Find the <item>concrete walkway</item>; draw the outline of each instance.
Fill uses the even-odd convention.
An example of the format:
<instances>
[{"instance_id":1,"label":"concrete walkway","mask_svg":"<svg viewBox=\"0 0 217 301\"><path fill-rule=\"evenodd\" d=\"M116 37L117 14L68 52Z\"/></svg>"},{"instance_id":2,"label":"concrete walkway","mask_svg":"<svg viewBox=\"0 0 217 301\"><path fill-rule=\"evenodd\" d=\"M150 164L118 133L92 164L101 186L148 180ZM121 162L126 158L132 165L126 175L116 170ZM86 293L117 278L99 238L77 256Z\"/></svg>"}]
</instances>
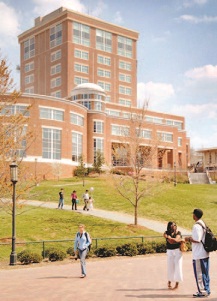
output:
<instances>
[{"instance_id":1,"label":"concrete walkway","mask_svg":"<svg viewBox=\"0 0 217 301\"><path fill-rule=\"evenodd\" d=\"M80 213L90 215L98 217L115 221L128 224L133 224L135 218L131 215L113 211L108 211L100 209L95 209L91 211L83 211L81 207L78 207L78 210L73 212ZM147 228L153 230L162 234L165 230L167 225L167 222L161 222L144 218L138 218L138 224ZM25 204L33 206L38 206L45 208L51 208L55 209L57 208L57 204L52 202L44 202L33 200L29 201L25 201ZM181 231L182 235L190 235L191 231L188 230L180 227L177 228ZM64 210L68 210L71 211L71 205L64 205Z\"/></svg>"},{"instance_id":2,"label":"concrete walkway","mask_svg":"<svg viewBox=\"0 0 217 301\"><path fill-rule=\"evenodd\" d=\"M87 277L83 279L79 278L80 274L80 262L73 260L68 264L46 263L46 266L38 267L23 267L23 268L11 267L6 270L0 270L0 300L3 301L99 301L132 301L136 300L155 301L166 301L170 300L177 301L188 301L193 300L192 294L197 291L193 273L191 254L190 252L183 255L183 270L184 280L176 291L167 289L167 278L166 274L167 264L166 254L147 255L130 258L128 257L120 257L104 259L87 259ZM201 298L202 300L217 301L217 289L216 254L212 252L210 260L211 295L207 298Z\"/></svg>"}]
</instances>

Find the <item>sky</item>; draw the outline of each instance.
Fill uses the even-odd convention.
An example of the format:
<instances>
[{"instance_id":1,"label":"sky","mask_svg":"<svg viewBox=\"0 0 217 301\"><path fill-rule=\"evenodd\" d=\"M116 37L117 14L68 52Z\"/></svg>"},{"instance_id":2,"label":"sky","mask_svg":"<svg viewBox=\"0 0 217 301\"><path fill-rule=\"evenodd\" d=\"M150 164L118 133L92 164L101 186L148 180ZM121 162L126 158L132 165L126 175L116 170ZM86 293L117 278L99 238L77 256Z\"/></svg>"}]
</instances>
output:
<instances>
[{"instance_id":1,"label":"sky","mask_svg":"<svg viewBox=\"0 0 217 301\"><path fill-rule=\"evenodd\" d=\"M20 61L20 53L17 35L34 26L34 19L39 16L43 16L62 6L67 8L94 16L111 23L140 32L137 46L138 69L137 76L137 101L139 105L148 100L150 110L180 115L185 117L187 135L190 139L192 148L196 150L203 148L217 147L217 0L105 0L0 0L0 50L1 56L6 57L16 84L19 89L19 73L16 68Z\"/></svg>"}]
</instances>

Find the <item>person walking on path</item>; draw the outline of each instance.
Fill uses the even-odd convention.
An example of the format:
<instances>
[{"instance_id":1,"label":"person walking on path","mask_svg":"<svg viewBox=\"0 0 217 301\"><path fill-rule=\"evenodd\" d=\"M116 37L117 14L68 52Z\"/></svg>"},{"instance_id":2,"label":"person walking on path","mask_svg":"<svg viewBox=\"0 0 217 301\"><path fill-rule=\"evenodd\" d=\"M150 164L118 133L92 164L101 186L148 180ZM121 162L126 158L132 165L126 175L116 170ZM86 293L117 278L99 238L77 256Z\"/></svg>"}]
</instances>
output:
<instances>
[{"instance_id":1,"label":"person walking on path","mask_svg":"<svg viewBox=\"0 0 217 301\"><path fill-rule=\"evenodd\" d=\"M77 195L75 190L74 190L71 195L72 205L72 211L74 208L74 206L76 211L77 209Z\"/></svg>"},{"instance_id":2,"label":"person walking on path","mask_svg":"<svg viewBox=\"0 0 217 301\"><path fill-rule=\"evenodd\" d=\"M193 218L195 222L195 223L192 230L192 236L190 237L186 237L185 240L192 243L192 250L193 266L194 274L198 291L194 295L193 293L193 297L206 297L210 295L210 288L209 265L209 253L205 251L203 244L205 240L205 232L204 227L206 230L206 226L204 222L201 218L203 215L203 211L200 209L194 209L193 214Z\"/></svg>"},{"instance_id":3,"label":"person walking on path","mask_svg":"<svg viewBox=\"0 0 217 301\"><path fill-rule=\"evenodd\" d=\"M89 233L85 231L85 227L83 224L79 225L79 230L76 234L74 244L74 251L76 255L78 253L80 259L81 267L81 274L80 278L82 278L86 277L86 257L89 249L88 248L91 243L91 239Z\"/></svg>"},{"instance_id":4,"label":"person walking on path","mask_svg":"<svg viewBox=\"0 0 217 301\"><path fill-rule=\"evenodd\" d=\"M180 281L183 281L182 263L183 261L182 253L180 249L180 245L183 240L181 234L181 232L177 230L177 227L175 223L170 221L167 226L167 230L165 231L163 235L166 239L167 255L167 266L168 284L168 288L172 290L172 287L171 282L175 282L175 287L174 285L173 289L177 289Z\"/></svg>"},{"instance_id":5,"label":"person walking on path","mask_svg":"<svg viewBox=\"0 0 217 301\"><path fill-rule=\"evenodd\" d=\"M84 205L83 210L90 210L88 209L88 205L89 195L88 190L87 189L83 195Z\"/></svg>"},{"instance_id":6,"label":"person walking on path","mask_svg":"<svg viewBox=\"0 0 217 301\"><path fill-rule=\"evenodd\" d=\"M62 187L59 193L59 199L58 210L59 208L63 209L64 203L64 190Z\"/></svg>"},{"instance_id":7,"label":"person walking on path","mask_svg":"<svg viewBox=\"0 0 217 301\"><path fill-rule=\"evenodd\" d=\"M88 208L89 210L93 210L93 203L94 201L92 197L90 195L88 202Z\"/></svg>"}]
</instances>

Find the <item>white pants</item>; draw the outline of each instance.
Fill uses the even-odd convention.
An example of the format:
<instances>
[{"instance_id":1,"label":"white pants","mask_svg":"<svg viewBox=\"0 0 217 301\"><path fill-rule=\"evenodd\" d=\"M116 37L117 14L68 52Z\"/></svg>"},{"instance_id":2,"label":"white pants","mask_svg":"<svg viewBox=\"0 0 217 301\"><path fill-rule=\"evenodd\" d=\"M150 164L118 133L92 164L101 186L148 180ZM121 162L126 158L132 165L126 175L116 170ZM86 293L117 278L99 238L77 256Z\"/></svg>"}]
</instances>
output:
<instances>
[{"instance_id":1,"label":"white pants","mask_svg":"<svg viewBox=\"0 0 217 301\"><path fill-rule=\"evenodd\" d=\"M167 267L168 277L168 281L172 281L177 282L183 281L182 264L182 253L179 248L177 249L171 250L167 249Z\"/></svg>"}]
</instances>

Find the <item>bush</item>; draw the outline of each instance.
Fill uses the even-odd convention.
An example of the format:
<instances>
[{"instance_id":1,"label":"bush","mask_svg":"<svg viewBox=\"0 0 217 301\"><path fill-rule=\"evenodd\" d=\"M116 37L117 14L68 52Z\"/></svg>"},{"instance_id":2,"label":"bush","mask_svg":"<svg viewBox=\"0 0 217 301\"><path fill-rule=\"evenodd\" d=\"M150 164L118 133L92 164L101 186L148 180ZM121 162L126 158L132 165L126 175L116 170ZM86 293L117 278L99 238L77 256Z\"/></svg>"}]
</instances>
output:
<instances>
[{"instance_id":1,"label":"bush","mask_svg":"<svg viewBox=\"0 0 217 301\"><path fill-rule=\"evenodd\" d=\"M115 256L117 252L116 249L117 248L111 247L100 247L102 248L97 248L94 252L94 254L98 257L110 257Z\"/></svg>"},{"instance_id":2,"label":"bush","mask_svg":"<svg viewBox=\"0 0 217 301\"><path fill-rule=\"evenodd\" d=\"M128 243L121 246L118 246L116 249L118 253L119 254L123 256L136 256L138 253L137 246L134 244Z\"/></svg>"},{"instance_id":3,"label":"bush","mask_svg":"<svg viewBox=\"0 0 217 301\"><path fill-rule=\"evenodd\" d=\"M75 256L74 248L73 247L69 247L66 252L67 254L71 256Z\"/></svg>"},{"instance_id":4,"label":"bush","mask_svg":"<svg viewBox=\"0 0 217 301\"><path fill-rule=\"evenodd\" d=\"M166 243L164 242L157 242L156 244L156 241L153 245L154 250L155 248L156 253L166 253Z\"/></svg>"},{"instance_id":5,"label":"bush","mask_svg":"<svg viewBox=\"0 0 217 301\"><path fill-rule=\"evenodd\" d=\"M57 249L52 249L51 251L50 249L49 255L48 257L50 261L61 261L65 259L66 257L66 253L61 250Z\"/></svg>"},{"instance_id":6,"label":"bush","mask_svg":"<svg viewBox=\"0 0 217 301\"><path fill-rule=\"evenodd\" d=\"M32 252L29 250L25 250L18 253L17 258L22 264L39 263L42 261L42 256L39 254Z\"/></svg>"},{"instance_id":7,"label":"bush","mask_svg":"<svg viewBox=\"0 0 217 301\"><path fill-rule=\"evenodd\" d=\"M153 244L151 242L147 242L145 243L138 243L137 246L138 254L141 255L147 254L151 254L155 253L155 250Z\"/></svg>"}]
</instances>

